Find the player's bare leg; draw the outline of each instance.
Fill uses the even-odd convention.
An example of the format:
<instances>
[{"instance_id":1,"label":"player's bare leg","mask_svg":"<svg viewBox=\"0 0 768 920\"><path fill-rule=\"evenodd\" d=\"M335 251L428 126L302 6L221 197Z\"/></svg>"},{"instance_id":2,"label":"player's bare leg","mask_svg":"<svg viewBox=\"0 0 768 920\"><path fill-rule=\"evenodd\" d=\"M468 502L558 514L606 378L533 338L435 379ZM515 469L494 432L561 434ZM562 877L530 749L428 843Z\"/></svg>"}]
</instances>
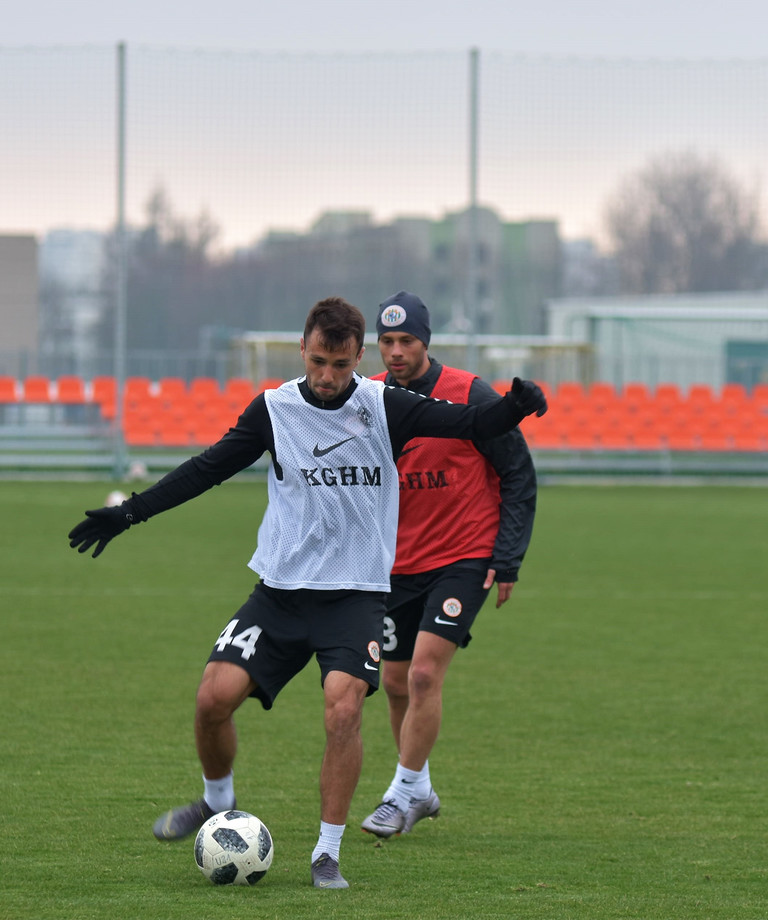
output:
<instances>
[{"instance_id":1,"label":"player's bare leg","mask_svg":"<svg viewBox=\"0 0 768 920\"><path fill-rule=\"evenodd\" d=\"M361 770L363 749L361 733L362 709L369 685L359 678L339 671L331 671L327 676L324 683L326 745L320 775L321 809L321 820L334 824L341 825L345 823Z\"/></svg>"},{"instance_id":2,"label":"player's bare leg","mask_svg":"<svg viewBox=\"0 0 768 920\"><path fill-rule=\"evenodd\" d=\"M197 831L210 816L235 804L232 771L237 745L233 714L256 687L245 670L229 662L210 662L206 667L198 689L195 719L195 734L198 753L203 769L205 792L204 797L187 805L172 809L159 817L153 827L154 836L162 840L181 839Z\"/></svg>"},{"instance_id":3,"label":"player's bare leg","mask_svg":"<svg viewBox=\"0 0 768 920\"><path fill-rule=\"evenodd\" d=\"M418 772L423 768L438 737L442 718L442 692L445 676L457 649L455 644L432 633L421 631L418 635L408 673L408 705L400 726L399 737L400 765Z\"/></svg>"},{"instance_id":4,"label":"player's bare leg","mask_svg":"<svg viewBox=\"0 0 768 920\"><path fill-rule=\"evenodd\" d=\"M233 714L255 689L255 684L243 668L228 662L209 662L206 666L198 689L195 718L195 736L198 754L205 778L214 779L223 777L231 773L237 749L237 737Z\"/></svg>"},{"instance_id":5,"label":"player's bare leg","mask_svg":"<svg viewBox=\"0 0 768 920\"><path fill-rule=\"evenodd\" d=\"M408 677L411 661L382 661L382 684L387 697L390 725L398 752L400 751L400 737L401 727L407 711L409 700Z\"/></svg>"},{"instance_id":6,"label":"player's bare leg","mask_svg":"<svg viewBox=\"0 0 768 920\"><path fill-rule=\"evenodd\" d=\"M319 838L312 855L312 882L316 888L347 888L348 884L339 871L339 848L351 802L361 772L363 747L361 733L362 711L369 684L359 678L339 671L331 671L326 677L324 683L326 745L320 775L321 809L321 826Z\"/></svg>"},{"instance_id":7,"label":"player's bare leg","mask_svg":"<svg viewBox=\"0 0 768 920\"><path fill-rule=\"evenodd\" d=\"M412 662L385 662L383 683L389 702L390 722L400 755L396 774L380 805L362 823L363 830L385 838L411 830L415 823L425 817L435 817L439 814L440 802L432 787L426 767L429 755L439 734L442 717L442 689L446 673L457 648L455 644L431 633L418 632Z\"/></svg>"}]
</instances>

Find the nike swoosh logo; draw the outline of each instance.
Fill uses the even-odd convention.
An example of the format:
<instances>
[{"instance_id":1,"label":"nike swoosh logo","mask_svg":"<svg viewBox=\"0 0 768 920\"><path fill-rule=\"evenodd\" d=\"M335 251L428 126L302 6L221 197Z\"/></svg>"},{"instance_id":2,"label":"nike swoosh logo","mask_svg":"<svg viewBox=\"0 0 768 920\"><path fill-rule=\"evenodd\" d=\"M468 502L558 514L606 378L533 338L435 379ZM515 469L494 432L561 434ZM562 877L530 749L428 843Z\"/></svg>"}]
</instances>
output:
<instances>
[{"instance_id":1,"label":"nike swoosh logo","mask_svg":"<svg viewBox=\"0 0 768 920\"><path fill-rule=\"evenodd\" d=\"M378 666L376 665L372 665L368 662L366 660L365 664L365 668L370 670L377 671L378 671Z\"/></svg>"},{"instance_id":2,"label":"nike swoosh logo","mask_svg":"<svg viewBox=\"0 0 768 920\"><path fill-rule=\"evenodd\" d=\"M319 458L324 456L345 443L354 439L354 435L334 444L326 448L321 449L317 443L312 452L314 457Z\"/></svg>"},{"instance_id":3,"label":"nike swoosh logo","mask_svg":"<svg viewBox=\"0 0 768 920\"><path fill-rule=\"evenodd\" d=\"M434 618L434 622L441 625L457 626L458 625L456 621L442 619L439 615Z\"/></svg>"},{"instance_id":4,"label":"nike swoosh logo","mask_svg":"<svg viewBox=\"0 0 768 920\"><path fill-rule=\"evenodd\" d=\"M400 457L414 450L418 449L421 445L414 445L416 446L404 448L400 453Z\"/></svg>"}]
</instances>

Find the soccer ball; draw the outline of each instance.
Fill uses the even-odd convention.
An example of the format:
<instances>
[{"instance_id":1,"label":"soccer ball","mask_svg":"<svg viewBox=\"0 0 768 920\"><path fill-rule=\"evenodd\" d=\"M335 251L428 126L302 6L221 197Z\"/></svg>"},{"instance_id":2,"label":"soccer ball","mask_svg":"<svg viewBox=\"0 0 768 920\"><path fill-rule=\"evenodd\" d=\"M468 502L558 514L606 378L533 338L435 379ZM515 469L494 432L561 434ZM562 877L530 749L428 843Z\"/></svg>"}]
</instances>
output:
<instances>
[{"instance_id":1,"label":"soccer ball","mask_svg":"<svg viewBox=\"0 0 768 920\"><path fill-rule=\"evenodd\" d=\"M272 862L274 851L271 833L259 818L247 812L234 809L216 814L204 823L197 834L194 846L195 861L202 872L214 885L255 885L266 873Z\"/></svg>"},{"instance_id":2,"label":"soccer ball","mask_svg":"<svg viewBox=\"0 0 768 920\"><path fill-rule=\"evenodd\" d=\"M110 507L115 507L120 505L127 500L127 496L123 491L115 490L108 494L105 501L105 506Z\"/></svg>"}]
</instances>

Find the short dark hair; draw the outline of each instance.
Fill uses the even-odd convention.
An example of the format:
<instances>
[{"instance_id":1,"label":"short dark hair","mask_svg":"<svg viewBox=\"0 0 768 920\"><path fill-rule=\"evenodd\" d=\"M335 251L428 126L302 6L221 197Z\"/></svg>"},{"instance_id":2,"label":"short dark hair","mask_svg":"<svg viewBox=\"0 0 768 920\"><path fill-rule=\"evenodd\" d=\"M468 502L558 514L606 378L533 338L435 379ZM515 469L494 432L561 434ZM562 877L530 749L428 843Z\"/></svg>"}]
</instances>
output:
<instances>
[{"instance_id":1,"label":"short dark hair","mask_svg":"<svg viewBox=\"0 0 768 920\"><path fill-rule=\"evenodd\" d=\"M331 351L341 349L352 336L356 340L358 353L363 346L365 333L365 318L359 309L342 298L335 296L318 301L311 309L305 322L304 339L305 345L314 329L318 329L322 343Z\"/></svg>"}]
</instances>

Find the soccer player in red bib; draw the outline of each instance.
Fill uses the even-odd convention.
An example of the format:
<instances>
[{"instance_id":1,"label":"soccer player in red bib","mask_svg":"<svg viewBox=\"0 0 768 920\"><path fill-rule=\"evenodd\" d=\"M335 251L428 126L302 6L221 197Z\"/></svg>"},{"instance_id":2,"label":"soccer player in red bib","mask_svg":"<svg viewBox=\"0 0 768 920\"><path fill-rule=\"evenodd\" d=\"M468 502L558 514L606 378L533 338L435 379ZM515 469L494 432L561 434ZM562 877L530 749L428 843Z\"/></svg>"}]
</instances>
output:
<instances>
[{"instance_id":1,"label":"soccer player in red bib","mask_svg":"<svg viewBox=\"0 0 768 920\"><path fill-rule=\"evenodd\" d=\"M362 829L383 838L410 831L419 819L438 816L441 803L431 784L428 758L440 731L443 682L456 650L469 644L472 625L494 582L497 586L497 609L509 599L532 534L537 488L534 467L524 437L517 428L490 440L440 440L415 437L404 446L397 459L400 486L399 523L382 650L382 680L388 700L391 727L400 757L396 771L378 807L362 822ZM381 303L377 318L378 345L387 372L375 376L391 386L409 389L423 396L480 406L501 398L485 381L468 372L440 364L427 353L431 335L429 310L418 296L403 290Z\"/></svg>"}]
</instances>

